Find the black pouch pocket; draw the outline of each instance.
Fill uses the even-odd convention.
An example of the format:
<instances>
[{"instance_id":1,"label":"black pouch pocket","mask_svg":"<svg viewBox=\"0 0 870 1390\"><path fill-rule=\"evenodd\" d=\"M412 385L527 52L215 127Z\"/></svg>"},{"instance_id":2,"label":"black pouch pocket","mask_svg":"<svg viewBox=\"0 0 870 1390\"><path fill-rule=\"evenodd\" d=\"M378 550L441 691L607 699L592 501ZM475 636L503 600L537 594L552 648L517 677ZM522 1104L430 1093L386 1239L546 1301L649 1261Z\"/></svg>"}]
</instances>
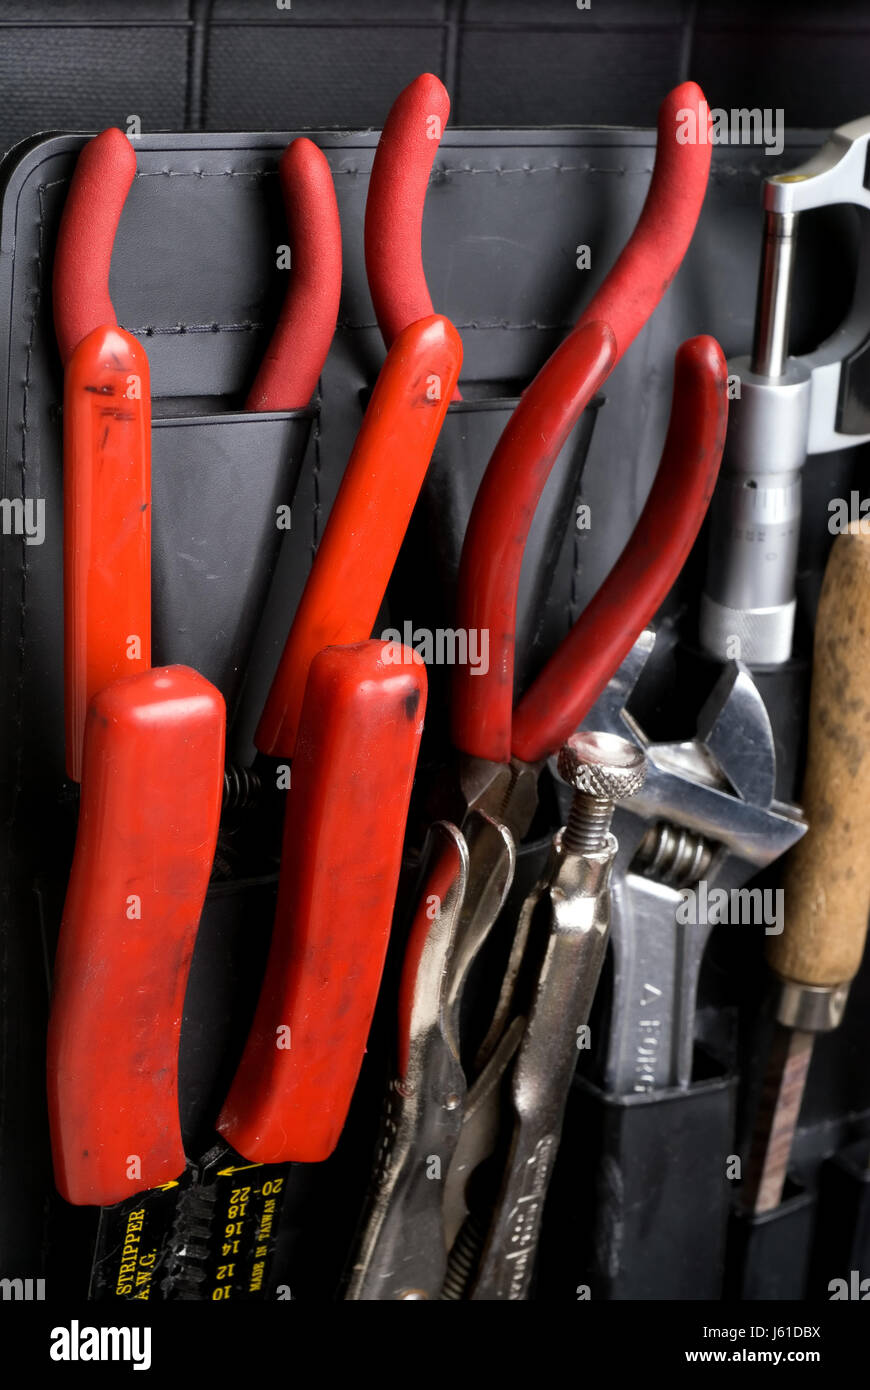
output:
<instances>
[{"instance_id":1,"label":"black pouch pocket","mask_svg":"<svg viewBox=\"0 0 870 1390\"><path fill-rule=\"evenodd\" d=\"M216 685L225 697L230 717L241 688L248 658L280 549L283 510L292 504L315 412L311 411L201 415L154 419L152 433L152 636L154 665L178 663L192 666Z\"/></svg>"},{"instance_id":2,"label":"black pouch pocket","mask_svg":"<svg viewBox=\"0 0 870 1390\"><path fill-rule=\"evenodd\" d=\"M454 622L457 579L462 543L477 490L491 456L518 403L518 395L496 394L450 404L414 513L390 593L391 617L435 631ZM522 689L555 642L546 618L549 604L560 613L561 626L554 639L562 637L570 595L553 590L563 546L578 534L575 518L580 483L601 398L596 398L582 415L555 462L534 517L527 543L518 599L516 654L518 684Z\"/></svg>"}]
</instances>

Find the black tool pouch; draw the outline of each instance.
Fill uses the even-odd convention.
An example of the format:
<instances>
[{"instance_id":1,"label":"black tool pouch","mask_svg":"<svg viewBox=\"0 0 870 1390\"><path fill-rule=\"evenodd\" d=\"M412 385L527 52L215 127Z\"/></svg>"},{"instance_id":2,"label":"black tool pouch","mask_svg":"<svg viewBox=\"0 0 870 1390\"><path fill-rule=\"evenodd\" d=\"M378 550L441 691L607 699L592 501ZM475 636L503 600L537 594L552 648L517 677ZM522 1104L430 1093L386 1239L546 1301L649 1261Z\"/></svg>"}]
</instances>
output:
<instances>
[{"instance_id":1,"label":"black tool pouch","mask_svg":"<svg viewBox=\"0 0 870 1390\"><path fill-rule=\"evenodd\" d=\"M339 328L311 412L259 416L241 407L287 288L276 252L288 240L275 169L289 134L142 135L135 141L138 168L115 242L110 286L118 320L147 347L153 389L153 616L155 661L192 663L218 684L230 702L232 760L245 767L254 757L253 730L360 422L360 398L373 387L384 353L366 286L361 228L376 132L315 134L333 169L343 228L345 268ZM52 965L75 829L76 794L63 775L61 370L50 316L52 260L59 218L83 135L36 136L10 152L0 170L0 437L3 499L44 503L44 538L37 544L10 524L0 540L0 1000L0 1174L0 1274L39 1277L64 1251L64 1214L53 1188L45 1111L44 1044ZM446 131L426 205L423 252L433 303L454 321L464 341L463 406L451 409L417 516L426 546L408 541L382 620L446 622L464 525L474 490L510 407L491 395L522 389L568 332L632 231L649 184L655 132L591 129ZM665 434L674 350L698 331L718 335L726 354L744 351L751 338L759 239L758 188L763 175L792 168L819 144L819 136L796 133L778 160L752 147L715 148L710 187L695 240L672 289L606 385L590 444L591 412L567 445L526 554L520 612L519 680L525 684L589 600L631 531L653 476ZM181 1103L188 1136L209 1130L229 1065L245 1034L270 925L275 876L249 877L242 862L209 896L188 993L182 1042ZM394 1036L395 996L385 993L351 1117L335 1157L296 1176L301 1196L286 1204L272 1281L302 1299L332 1297L350 1246L370 1158L389 1040ZM857 1006L811 1079L809 1128L870 1111L867 1068L848 1094L825 1082L856 1042ZM832 487L846 487L863 454L806 470L807 515L824 509ZM703 536L669 605L692 645L705 542ZM431 719L443 742L428 755L446 761L446 673L433 670ZM637 1122L669 1124L670 1106L649 1106ZM820 552L800 583L811 592L825 559ZM572 1227L555 1208L547 1220L569 1240ZM278 507L291 507L290 530L277 527ZM248 940L252 951L240 970L236 949ZM580 245L591 247L591 270L581 269ZM577 527L577 499L588 509L588 524ZM795 329L813 342L812 320ZM866 998L866 970L853 991ZM674 1225L674 1246L691 1234Z\"/></svg>"}]
</instances>

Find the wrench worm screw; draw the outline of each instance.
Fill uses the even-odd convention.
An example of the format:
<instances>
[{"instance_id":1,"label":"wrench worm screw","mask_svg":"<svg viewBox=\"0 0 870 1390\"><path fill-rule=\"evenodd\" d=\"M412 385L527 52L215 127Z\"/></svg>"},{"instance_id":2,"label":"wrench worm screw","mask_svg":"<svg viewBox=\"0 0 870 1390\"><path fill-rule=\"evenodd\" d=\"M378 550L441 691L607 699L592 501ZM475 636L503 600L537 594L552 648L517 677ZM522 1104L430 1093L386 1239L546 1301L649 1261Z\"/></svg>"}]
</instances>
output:
<instances>
[{"instance_id":1,"label":"wrench worm screw","mask_svg":"<svg viewBox=\"0 0 870 1390\"><path fill-rule=\"evenodd\" d=\"M636 865L644 875L677 887L684 887L695 883L708 872L716 847L701 835L663 821L649 827L637 848Z\"/></svg>"}]
</instances>

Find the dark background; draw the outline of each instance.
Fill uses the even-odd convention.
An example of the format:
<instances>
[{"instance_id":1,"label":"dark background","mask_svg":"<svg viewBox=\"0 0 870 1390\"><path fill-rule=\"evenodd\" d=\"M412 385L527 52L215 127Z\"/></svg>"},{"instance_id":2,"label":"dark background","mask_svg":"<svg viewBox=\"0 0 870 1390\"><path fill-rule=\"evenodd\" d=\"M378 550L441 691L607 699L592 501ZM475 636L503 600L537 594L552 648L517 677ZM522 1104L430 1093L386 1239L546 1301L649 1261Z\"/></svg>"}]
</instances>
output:
<instances>
[{"instance_id":1,"label":"dark background","mask_svg":"<svg viewBox=\"0 0 870 1390\"><path fill-rule=\"evenodd\" d=\"M653 124L661 94L689 75L702 85L712 106L782 106L788 127L832 126L863 115L867 104L870 8L859 0L822 4L692 3L680 0L593 0L589 10L578 10L572 0L292 0L288 9L265 0L0 0L0 148L44 129L95 130L137 114L145 130L213 131L378 126L399 88L425 68L441 76L453 96L453 125Z\"/></svg>"}]
</instances>

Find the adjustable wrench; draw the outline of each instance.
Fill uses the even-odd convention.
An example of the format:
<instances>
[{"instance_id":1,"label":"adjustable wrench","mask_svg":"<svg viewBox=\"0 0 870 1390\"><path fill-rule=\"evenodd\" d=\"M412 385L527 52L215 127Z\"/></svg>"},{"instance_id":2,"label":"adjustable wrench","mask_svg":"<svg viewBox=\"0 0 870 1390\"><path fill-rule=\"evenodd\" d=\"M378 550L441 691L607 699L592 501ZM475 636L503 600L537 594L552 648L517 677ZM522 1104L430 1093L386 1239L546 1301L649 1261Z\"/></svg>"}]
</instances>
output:
<instances>
[{"instance_id":1,"label":"adjustable wrench","mask_svg":"<svg viewBox=\"0 0 870 1390\"><path fill-rule=\"evenodd\" d=\"M676 743L651 743L626 707L655 643L655 633L644 631L588 716L583 727L623 735L646 754L647 774L643 788L616 812L613 829L620 845L613 876L611 937L614 953L612 1019L605 1066L605 1090L619 1095L690 1085L698 980L709 933L718 918L714 903L699 924L681 924L676 918L686 888L711 885L731 891L778 858L805 833L806 824L798 807L774 800L775 752L769 716L747 669L738 662L728 662L700 714L694 739Z\"/></svg>"}]
</instances>

